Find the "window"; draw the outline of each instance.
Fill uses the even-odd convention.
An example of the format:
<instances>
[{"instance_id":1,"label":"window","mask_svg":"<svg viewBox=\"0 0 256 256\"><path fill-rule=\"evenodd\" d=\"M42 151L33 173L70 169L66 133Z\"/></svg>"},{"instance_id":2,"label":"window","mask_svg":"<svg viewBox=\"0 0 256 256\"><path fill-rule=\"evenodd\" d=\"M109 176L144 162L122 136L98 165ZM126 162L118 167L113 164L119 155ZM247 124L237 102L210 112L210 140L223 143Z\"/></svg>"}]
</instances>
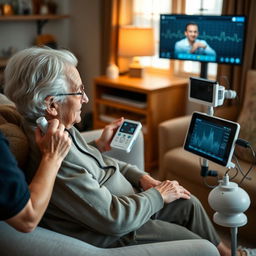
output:
<instances>
[{"instance_id":1,"label":"window","mask_svg":"<svg viewBox=\"0 0 256 256\"><path fill-rule=\"evenodd\" d=\"M172 11L172 0L133 0L133 24L136 26L149 26L154 28L155 34L155 56L151 57L142 57L141 61L143 65L155 68L168 70L170 67L170 60L164 59L160 59L158 50L159 48L159 17L161 13L177 13L177 11ZM223 0L214 0L210 1L202 0L184 0L185 4L185 14L191 14L220 15L221 13ZM200 73L200 63L196 62L186 61L173 61L172 67L173 66L175 73L183 74ZM208 72L209 76L216 76L217 68L217 64L213 63L208 63Z\"/></svg>"},{"instance_id":2,"label":"window","mask_svg":"<svg viewBox=\"0 0 256 256\"><path fill-rule=\"evenodd\" d=\"M215 15L219 15L221 14L222 4L222 0L215 0L209 1L197 0L191 1L187 0L186 2L186 6L185 13L188 14L200 14L211 15L211 14ZM189 73L199 73L200 71L200 62L184 61L182 64L183 67L179 67L182 71L180 72ZM216 76L217 70L217 64L215 63L209 63L208 66L208 75L211 76Z\"/></svg>"},{"instance_id":3,"label":"window","mask_svg":"<svg viewBox=\"0 0 256 256\"><path fill-rule=\"evenodd\" d=\"M161 13L170 13L171 9L171 0L134 0L133 11L133 25L141 27L146 26L154 28L155 38L155 55L151 57L141 57L141 62L143 66L153 67L154 68L169 69L170 65L170 61L166 59L161 59L158 57L159 39L159 18Z\"/></svg>"}]
</instances>

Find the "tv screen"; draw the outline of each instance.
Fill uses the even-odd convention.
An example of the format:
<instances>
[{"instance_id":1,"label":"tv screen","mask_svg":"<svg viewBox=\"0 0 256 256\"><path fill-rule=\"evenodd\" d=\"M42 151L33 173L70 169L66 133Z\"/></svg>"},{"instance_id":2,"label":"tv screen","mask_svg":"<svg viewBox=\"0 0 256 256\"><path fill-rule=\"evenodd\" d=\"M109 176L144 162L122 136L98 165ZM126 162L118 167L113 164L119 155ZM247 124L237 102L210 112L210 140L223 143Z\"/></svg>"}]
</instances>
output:
<instances>
[{"instance_id":1,"label":"tv screen","mask_svg":"<svg viewBox=\"0 0 256 256\"><path fill-rule=\"evenodd\" d=\"M245 39L245 34L246 20L245 16L222 16L184 15L162 14L160 16L160 47L159 52L160 58L186 60L227 64L241 65L243 61L243 54Z\"/></svg>"}]
</instances>

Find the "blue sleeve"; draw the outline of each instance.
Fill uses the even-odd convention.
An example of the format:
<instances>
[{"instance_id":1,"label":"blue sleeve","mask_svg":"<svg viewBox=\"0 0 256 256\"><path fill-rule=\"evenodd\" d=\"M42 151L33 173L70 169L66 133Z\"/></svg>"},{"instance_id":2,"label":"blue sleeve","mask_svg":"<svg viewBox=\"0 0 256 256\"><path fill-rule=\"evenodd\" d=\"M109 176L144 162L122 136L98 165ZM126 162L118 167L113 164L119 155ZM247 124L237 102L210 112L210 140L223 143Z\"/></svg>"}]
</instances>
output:
<instances>
[{"instance_id":1,"label":"blue sleeve","mask_svg":"<svg viewBox=\"0 0 256 256\"><path fill-rule=\"evenodd\" d=\"M0 150L1 154L0 161L0 220L4 220L12 217L19 213L25 206L30 198L30 194L28 186L26 182L25 177L21 169L18 167L17 162L10 150L8 142L0 132Z\"/></svg>"},{"instance_id":2,"label":"blue sleeve","mask_svg":"<svg viewBox=\"0 0 256 256\"><path fill-rule=\"evenodd\" d=\"M207 47L203 50L205 55L217 56L216 55L215 49L214 51L211 47L210 47L206 41L202 40L202 41L206 46Z\"/></svg>"},{"instance_id":3,"label":"blue sleeve","mask_svg":"<svg viewBox=\"0 0 256 256\"><path fill-rule=\"evenodd\" d=\"M175 56L176 56L181 53L190 53L190 50L191 48L187 42L187 40L186 39L182 39L182 40L176 42L175 45L174 50Z\"/></svg>"}]
</instances>

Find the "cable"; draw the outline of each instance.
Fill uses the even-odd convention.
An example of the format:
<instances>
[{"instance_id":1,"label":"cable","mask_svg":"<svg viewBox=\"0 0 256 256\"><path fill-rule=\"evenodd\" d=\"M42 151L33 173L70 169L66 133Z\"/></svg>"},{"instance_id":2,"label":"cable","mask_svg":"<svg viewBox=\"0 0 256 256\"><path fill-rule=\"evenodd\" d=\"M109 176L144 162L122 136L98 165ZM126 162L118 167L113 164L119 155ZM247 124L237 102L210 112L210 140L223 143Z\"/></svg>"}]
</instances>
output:
<instances>
[{"instance_id":1,"label":"cable","mask_svg":"<svg viewBox=\"0 0 256 256\"><path fill-rule=\"evenodd\" d=\"M245 174L243 170L242 169L242 168L239 163L238 158L235 153L234 156L233 156L236 162L236 167L237 165L236 169L238 169L238 171L243 175L241 176L245 177ZM251 178L250 177L246 177L246 179L251 180Z\"/></svg>"},{"instance_id":2,"label":"cable","mask_svg":"<svg viewBox=\"0 0 256 256\"><path fill-rule=\"evenodd\" d=\"M205 185L209 188L214 188L218 186L219 185L209 185L207 181L207 177L204 177L203 179L204 185ZM217 181L219 180L219 177L215 176Z\"/></svg>"},{"instance_id":3,"label":"cable","mask_svg":"<svg viewBox=\"0 0 256 256\"><path fill-rule=\"evenodd\" d=\"M247 141L243 139L239 138L236 140L236 144L245 148L246 148L250 147L250 143Z\"/></svg>"},{"instance_id":4,"label":"cable","mask_svg":"<svg viewBox=\"0 0 256 256\"><path fill-rule=\"evenodd\" d=\"M255 152L251 145L248 141L239 138L238 140L237 138L236 144L242 147L246 148L250 148L250 149L252 156L252 160L251 165L245 174L244 174L236 156L235 154L235 157L239 170L243 177L241 181L239 183L240 186L245 179L249 179L249 180L252 178L248 177L247 177L250 172L252 171L255 166Z\"/></svg>"},{"instance_id":5,"label":"cable","mask_svg":"<svg viewBox=\"0 0 256 256\"><path fill-rule=\"evenodd\" d=\"M247 176L255 166L254 167L255 163L255 152L252 147L253 146L249 145L250 148L253 156L254 161L252 161L252 163L250 167L243 178L242 179L239 184L240 184L245 180L243 179L247 178ZM248 178L250 178L249 176Z\"/></svg>"},{"instance_id":6,"label":"cable","mask_svg":"<svg viewBox=\"0 0 256 256\"><path fill-rule=\"evenodd\" d=\"M239 173L239 169L237 168L233 169L235 168L231 169L227 169L224 176L225 176L232 170L236 170L236 172L232 177L230 176L229 180L233 180L238 174Z\"/></svg>"},{"instance_id":7,"label":"cable","mask_svg":"<svg viewBox=\"0 0 256 256\"><path fill-rule=\"evenodd\" d=\"M203 181L205 185L209 188L214 188L219 185L209 185L207 181L207 177L211 176L212 177L216 177L217 181L220 179L220 176L219 176L217 171L211 170L208 171L208 166L207 168L205 165L205 168L202 164L204 163L202 163L202 159L203 158L199 157L199 163L201 167L201 176L203 177ZM202 168L203 168L207 169L206 171L206 175L202 175ZM209 174L211 175L208 175Z\"/></svg>"}]
</instances>

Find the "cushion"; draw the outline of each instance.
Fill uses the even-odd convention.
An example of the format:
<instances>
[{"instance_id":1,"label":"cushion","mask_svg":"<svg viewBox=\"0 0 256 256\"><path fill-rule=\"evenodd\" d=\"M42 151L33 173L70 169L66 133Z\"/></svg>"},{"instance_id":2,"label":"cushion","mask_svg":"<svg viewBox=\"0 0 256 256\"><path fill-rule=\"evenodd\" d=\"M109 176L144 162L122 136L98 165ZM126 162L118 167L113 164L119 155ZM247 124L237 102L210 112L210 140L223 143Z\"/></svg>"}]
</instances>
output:
<instances>
[{"instance_id":1,"label":"cushion","mask_svg":"<svg viewBox=\"0 0 256 256\"><path fill-rule=\"evenodd\" d=\"M22 129L22 118L18 112L16 110L14 106L8 105L4 105L0 104L0 130L5 136L9 142L10 144L10 148L16 159L18 163L21 168L24 168L25 164L26 164L29 151L29 145L28 140Z\"/></svg>"},{"instance_id":2,"label":"cushion","mask_svg":"<svg viewBox=\"0 0 256 256\"><path fill-rule=\"evenodd\" d=\"M3 94L1 92L0 94L0 104L6 104L10 105L15 106L15 104Z\"/></svg>"},{"instance_id":3,"label":"cushion","mask_svg":"<svg viewBox=\"0 0 256 256\"><path fill-rule=\"evenodd\" d=\"M251 144L254 149L256 149L256 70L250 70L247 74L246 88L243 108L239 116L238 121L241 127L240 130L239 138L241 138L246 140ZM236 146L236 154L238 158L245 161L250 162L252 161L252 155L249 149L241 148L243 147Z\"/></svg>"}]
</instances>

